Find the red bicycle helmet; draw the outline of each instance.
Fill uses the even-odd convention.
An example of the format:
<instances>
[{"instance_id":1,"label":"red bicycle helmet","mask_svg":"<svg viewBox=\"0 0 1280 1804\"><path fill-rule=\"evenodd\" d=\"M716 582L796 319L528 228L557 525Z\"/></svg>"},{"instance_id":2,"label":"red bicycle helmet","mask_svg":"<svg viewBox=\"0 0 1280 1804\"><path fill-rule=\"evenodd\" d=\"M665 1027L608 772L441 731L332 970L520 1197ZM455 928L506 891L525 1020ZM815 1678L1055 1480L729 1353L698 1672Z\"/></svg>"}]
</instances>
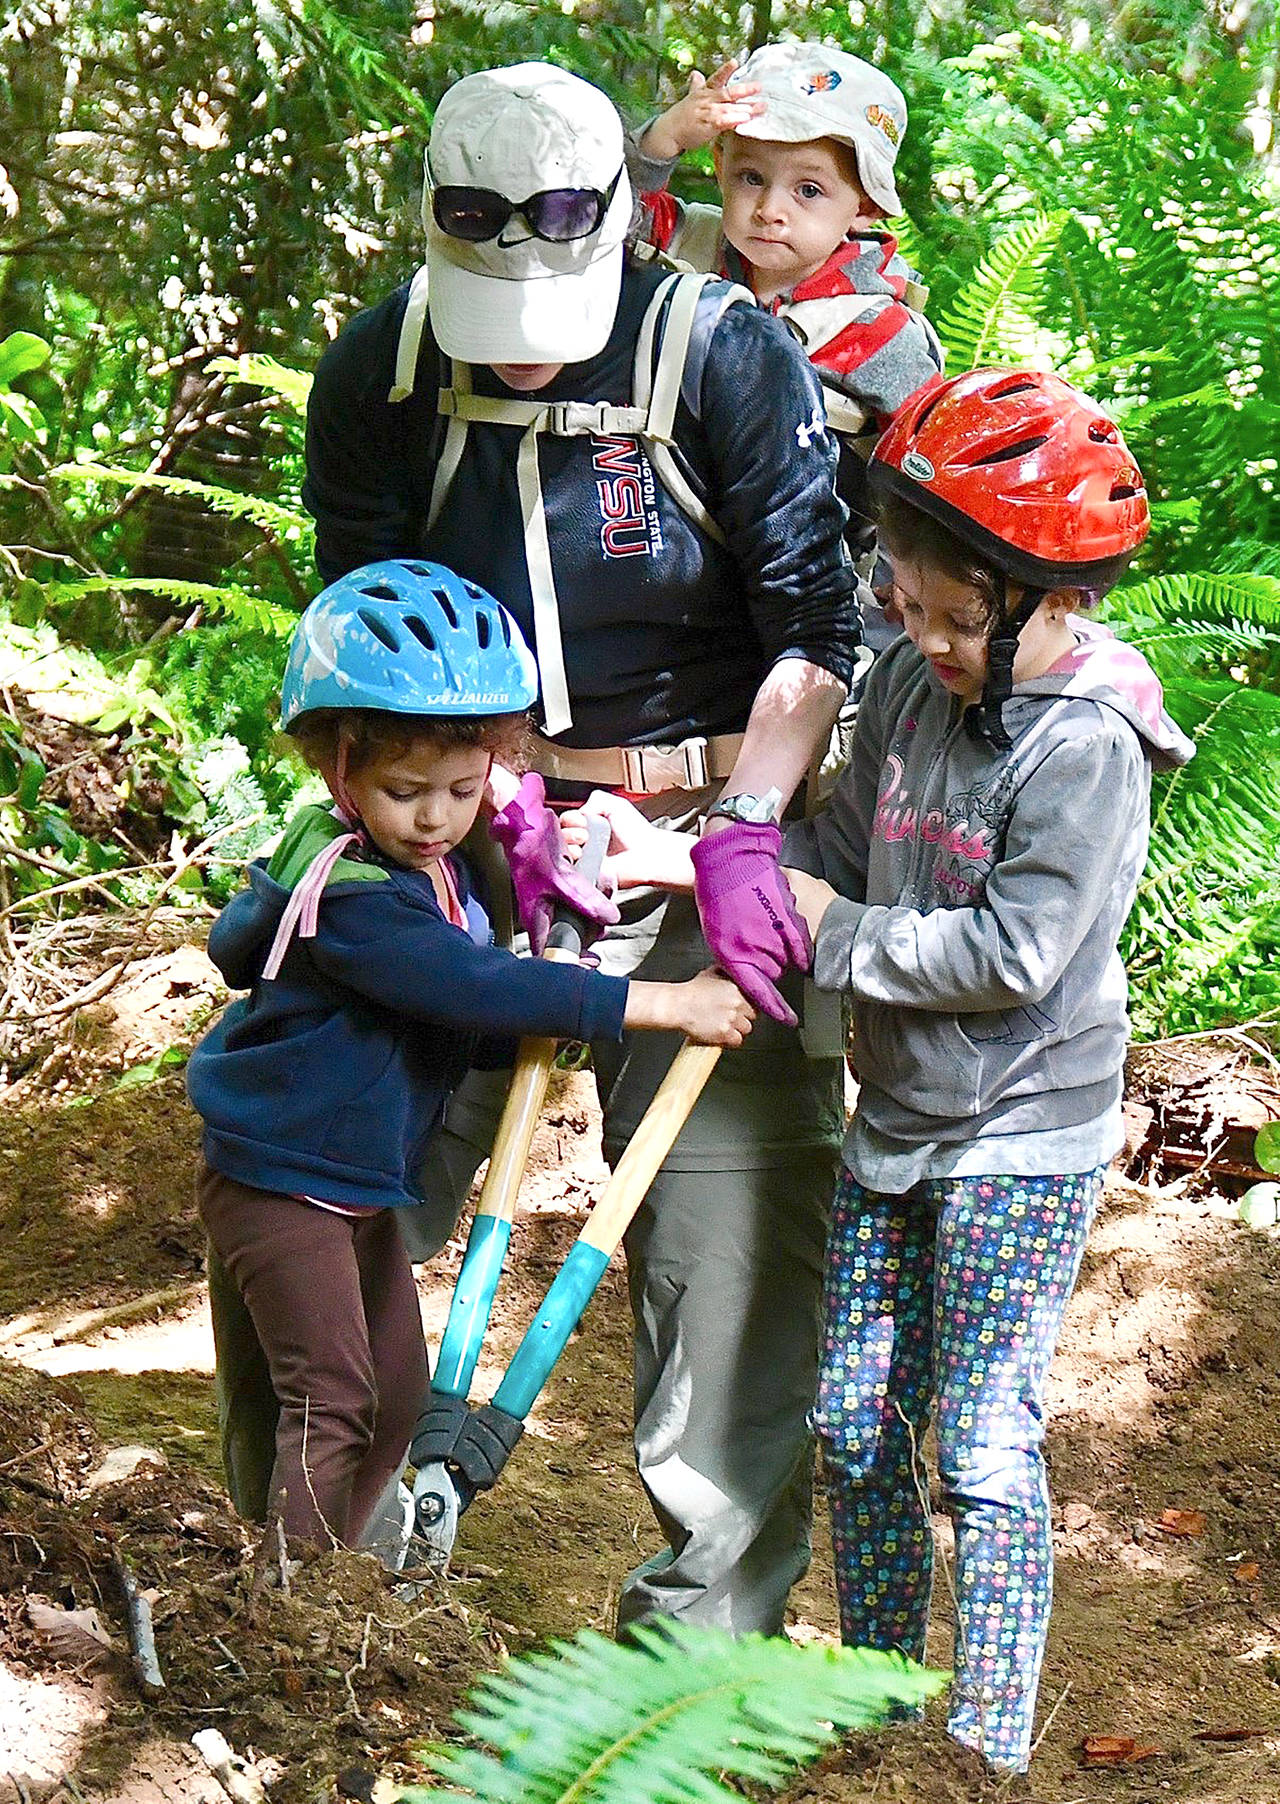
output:
<instances>
[{"instance_id":1,"label":"red bicycle helmet","mask_svg":"<svg viewBox=\"0 0 1280 1804\"><path fill-rule=\"evenodd\" d=\"M903 500L927 513L988 562L997 572L999 615L988 644L988 672L980 707L969 716L973 729L997 751L1010 747L1001 712L1010 695L1019 635L1048 591L1060 587L1105 588L1116 580L1149 530L1150 518L1142 475L1115 424L1096 404L1055 375L1031 370L985 367L930 385L904 406L875 448L868 471L874 493ZM1005 597L1006 578L1023 585L1023 593L1011 611Z\"/></svg>"},{"instance_id":2,"label":"red bicycle helmet","mask_svg":"<svg viewBox=\"0 0 1280 1804\"><path fill-rule=\"evenodd\" d=\"M1051 373L986 367L935 383L905 406L876 445L869 471L875 488L927 511L1013 580L1045 589L1060 586L1106 586L1116 579L1150 527L1143 477L1114 422L1094 402Z\"/></svg>"}]
</instances>

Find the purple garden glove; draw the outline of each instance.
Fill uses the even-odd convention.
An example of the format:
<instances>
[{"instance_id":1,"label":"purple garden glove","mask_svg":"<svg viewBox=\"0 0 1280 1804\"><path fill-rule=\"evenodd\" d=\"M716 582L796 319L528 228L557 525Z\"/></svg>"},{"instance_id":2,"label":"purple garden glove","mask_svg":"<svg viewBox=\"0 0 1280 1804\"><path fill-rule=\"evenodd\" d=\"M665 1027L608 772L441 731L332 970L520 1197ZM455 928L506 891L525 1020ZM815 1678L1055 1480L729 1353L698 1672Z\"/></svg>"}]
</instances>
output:
<instances>
[{"instance_id":1,"label":"purple garden glove","mask_svg":"<svg viewBox=\"0 0 1280 1804\"><path fill-rule=\"evenodd\" d=\"M718 964L755 1007L787 1026L797 1026L797 1017L776 988L776 982L790 965L808 971L813 956L810 938L778 862L782 836L779 827L770 823L734 822L700 839L692 848L695 877L695 894L705 936Z\"/></svg>"},{"instance_id":2,"label":"purple garden glove","mask_svg":"<svg viewBox=\"0 0 1280 1804\"><path fill-rule=\"evenodd\" d=\"M618 906L597 887L581 876L567 860L557 817L546 803L544 781L538 773L526 773L514 798L492 818L490 833L507 854L520 922L529 934L533 954L541 956L557 905L566 904L597 931L620 920Z\"/></svg>"}]
</instances>

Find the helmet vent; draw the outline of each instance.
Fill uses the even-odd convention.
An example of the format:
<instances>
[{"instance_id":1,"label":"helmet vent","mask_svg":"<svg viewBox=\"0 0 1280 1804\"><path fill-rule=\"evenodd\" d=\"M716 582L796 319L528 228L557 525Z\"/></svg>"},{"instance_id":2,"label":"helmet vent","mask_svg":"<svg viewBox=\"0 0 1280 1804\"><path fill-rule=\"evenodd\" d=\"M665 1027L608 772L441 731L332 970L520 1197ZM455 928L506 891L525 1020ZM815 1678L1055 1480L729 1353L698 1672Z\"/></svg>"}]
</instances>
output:
<instances>
[{"instance_id":1,"label":"helmet vent","mask_svg":"<svg viewBox=\"0 0 1280 1804\"><path fill-rule=\"evenodd\" d=\"M1119 501L1132 498L1141 492L1136 485L1123 483L1119 483L1112 486L1108 497L1110 501Z\"/></svg>"},{"instance_id":2,"label":"helmet vent","mask_svg":"<svg viewBox=\"0 0 1280 1804\"><path fill-rule=\"evenodd\" d=\"M462 586L469 597L473 600L479 601L487 599L486 592L475 584L466 579L462 579Z\"/></svg>"},{"instance_id":3,"label":"helmet vent","mask_svg":"<svg viewBox=\"0 0 1280 1804\"><path fill-rule=\"evenodd\" d=\"M386 648L394 653L401 649L400 642L388 623L381 615L370 609L360 608L357 616L373 634Z\"/></svg>"},{"instance_id":4,"label":"helmet vent","mask_svg":"<svg viewBox=\"0 0 1280 1804\"><path fill-rule=\"evenodd\" d=\"M359 592L369 599L390 602L397 602L400 598L396 590L382 583L372 583L366 585L362 585ZM362 612L361 618L366 618Z\"/></svg>"},{"instance_id":5,"label":"helmet vent","mask_svg":"<svg viewBox=\"0 0 1280 1804\"><path fill-rule=\"evenodd\" d=\"M416 575L428 578L434 574L431 567L420 562L404 560L403 567Z\"/></svg>"},{"instance_id":6,"label":"helmet vent","mask_svg":"<svg viewBox=\"0 0 1280 1804\"><path fill-rule=\"evenodd\" d=\"M1047 434L1034 435L974 460L970 467L986 466L1016 459L1027 455L1047 443Z\"/></svg>"},{"instance_id":7,"label":"helmet vent","mask_svg":"<svg viewBox=\"0 0 1280 1804\"><path fill-rule=\"evenodd\" d=\"M433 589L433 594L451 628L457 629L459 625L459 618L455 607L449 595L442 589L437 587Z\"/></svg>"},{"instance_id":8,"label":"helmet vent","mask_svg":"<svg viewBox=\"0 0 1280 1804\"><path fill-rule=\"evenodd\" d=\"M405 616L404 624L417 640L429 651L433 652L437 650L436 641L429 628L423 620L416 616Z\"/></svg>"},{"instance_id":9,"label":"helmet vent","mask_svg":"<svg viewBox=\"0 0 1280 1804\"><path fill-rule=\"evenodd\" d=\"M1109 421L1094 421L1088 428L1088 438L1095 443L1111 443L1116 441L1118 437L1118 432L1115 426Z\"/></svg>"},{"instance_id":10,"label":"helmet vent","mask_svg":"<svg viewBox=\"0 0 1280 1804\"><path fill-rule=\"evenodd\" d=\"M477 611L476 619L477 641L481 651L486 650L492 640L492 625L489 615L483 611Z\"/></svg>"},{"instance_id":11,"label":"helmet vent","mask_svg":"<svg viewBox=\"0 0 1280 1804\"><path fill-rule=\"evenodd\" d=\"M1024 377L1013 380L1006 384L990 389L987 400L1002 400L1024 392L1034 391L1038 385L1033 381Z\"/></svg>"}]
</instances>

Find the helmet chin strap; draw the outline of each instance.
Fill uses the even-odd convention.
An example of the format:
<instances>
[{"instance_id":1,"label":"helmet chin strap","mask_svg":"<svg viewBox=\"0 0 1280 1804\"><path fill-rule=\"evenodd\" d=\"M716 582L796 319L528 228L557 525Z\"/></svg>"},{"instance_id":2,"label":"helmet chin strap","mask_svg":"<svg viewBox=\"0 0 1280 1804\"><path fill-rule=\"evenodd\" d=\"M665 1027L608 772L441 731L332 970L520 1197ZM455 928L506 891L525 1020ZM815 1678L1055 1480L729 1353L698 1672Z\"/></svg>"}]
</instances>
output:
<instances>
[{"instance_id":1,"label":"helmet chin strap","mask_svg":"<svg viewBox=\"0 0 1280 1804\"><path fill-rule=\"evenodd\" d=\"M1007 604L1007 579L1003 571L996 571L999 621L988 643L988 668L981 699L976 708L968 710L967 721L970 731L983 740L995 751L1008 751L1012 743L1004 727L1002 711L1013 690L1013 670L1021 633L1049 591L1028 586L1011 614Z\"/></svg>"},{"instance_id":2,"label":"helmet chin strap","mask_svg":"<svg viewBox=\"0 0 1280 1804\"><path fill-rule=\"evenodd\" d=\"M363 832L359 811L350 793L347 783L350 741L340 729L334 769L332 775L325 774L326 784L337 806L338 811L347 826L357 832Z\"/></svg>"}]
</instances>

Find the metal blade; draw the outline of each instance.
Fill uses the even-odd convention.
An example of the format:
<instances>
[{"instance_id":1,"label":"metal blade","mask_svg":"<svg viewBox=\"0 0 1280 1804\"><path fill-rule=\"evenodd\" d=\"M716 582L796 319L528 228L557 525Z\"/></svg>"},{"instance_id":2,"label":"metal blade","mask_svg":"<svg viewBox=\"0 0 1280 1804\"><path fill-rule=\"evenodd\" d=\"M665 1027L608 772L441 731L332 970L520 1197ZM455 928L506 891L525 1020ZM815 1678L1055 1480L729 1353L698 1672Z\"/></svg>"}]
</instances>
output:
<instances>
[{"instance_id":1,"label":"metal blade","mask_svg":"<svg viewBox=\"0 0 1280 1804\"><path fill-rule=\"evenodd\" d=\"M410 1546L410 1559L415 1551L414 1542L425 1544L428 1559L437 1562L447 1559L456 1539L461 1508L457 1489L447 1467L440 1461L423 1466L416 1475L413 1492L416 1518L413 1542Z\"/></svg>"}]
</instances>

